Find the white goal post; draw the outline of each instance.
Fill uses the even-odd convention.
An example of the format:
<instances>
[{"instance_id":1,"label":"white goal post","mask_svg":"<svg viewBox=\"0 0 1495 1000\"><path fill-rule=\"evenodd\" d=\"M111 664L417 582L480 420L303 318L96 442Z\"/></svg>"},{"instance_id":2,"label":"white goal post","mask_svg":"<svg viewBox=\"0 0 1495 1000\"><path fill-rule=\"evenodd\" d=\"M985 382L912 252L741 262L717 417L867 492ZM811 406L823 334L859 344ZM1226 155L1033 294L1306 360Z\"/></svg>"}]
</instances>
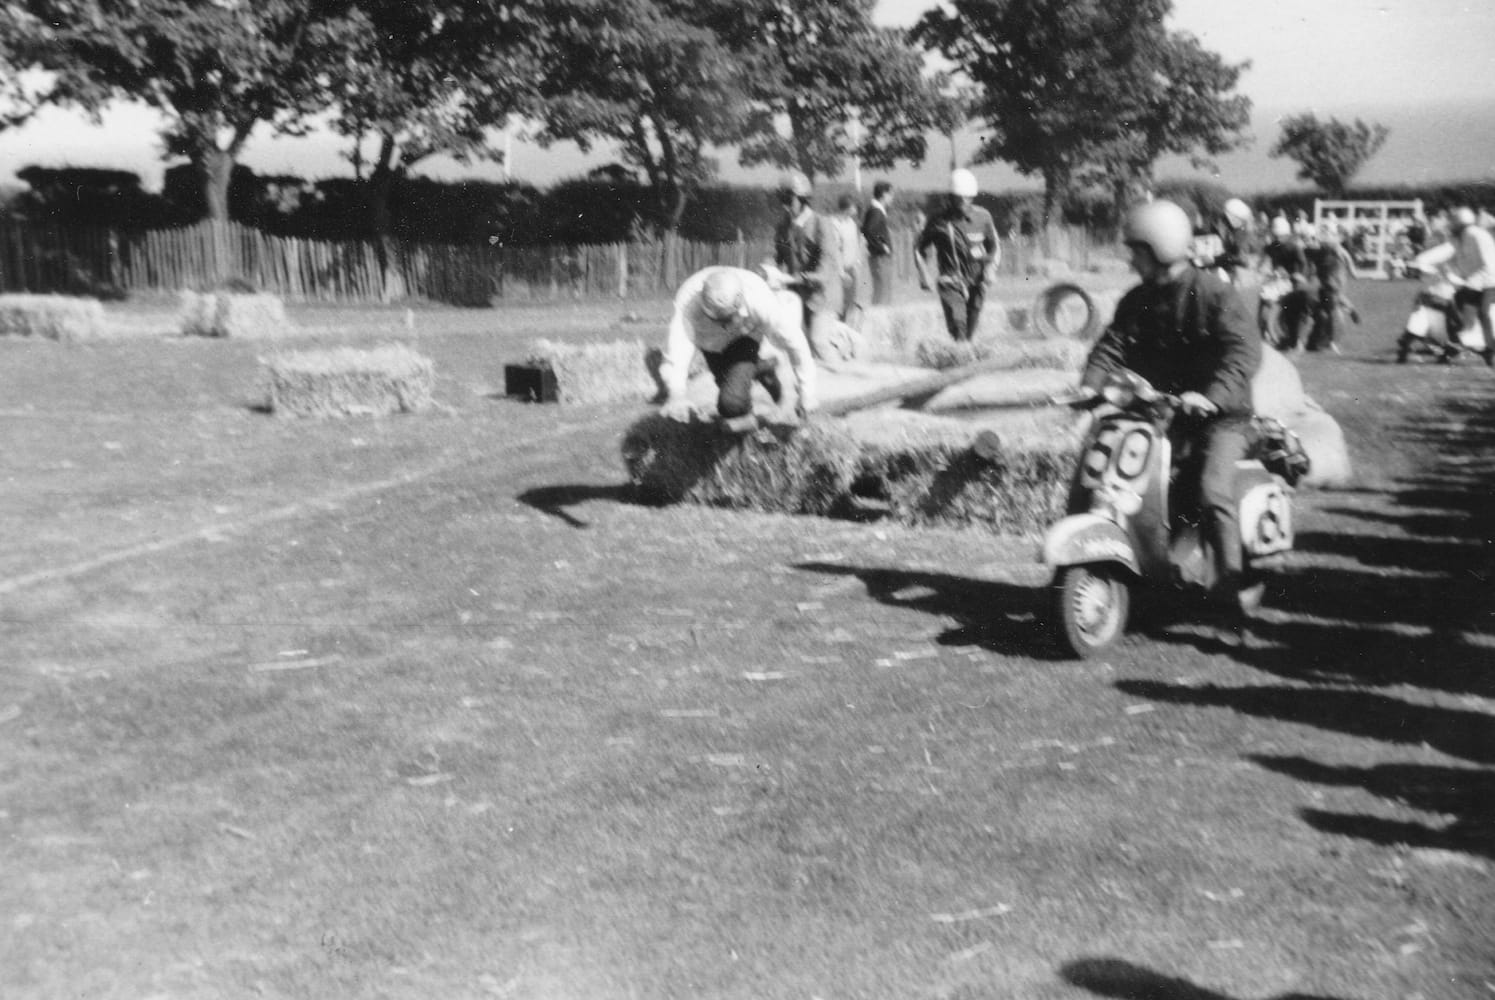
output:
<instances>
[{"instance_id":1,"label":"white goal post","mask_svg":"<svg viewBox=\"0 0 1495 1000\"><path fill-rule=\"evenodd\" d=\"M1426 227L1422 201L1334 200L1315 199L1313 224L1320 234L1328 227L1334 227L1353 261L1353 273L1358 278L1388 278L1404 273L1405 262L1411 251L1404 234L1414 219Z\"/></svg>"}]
</instances>

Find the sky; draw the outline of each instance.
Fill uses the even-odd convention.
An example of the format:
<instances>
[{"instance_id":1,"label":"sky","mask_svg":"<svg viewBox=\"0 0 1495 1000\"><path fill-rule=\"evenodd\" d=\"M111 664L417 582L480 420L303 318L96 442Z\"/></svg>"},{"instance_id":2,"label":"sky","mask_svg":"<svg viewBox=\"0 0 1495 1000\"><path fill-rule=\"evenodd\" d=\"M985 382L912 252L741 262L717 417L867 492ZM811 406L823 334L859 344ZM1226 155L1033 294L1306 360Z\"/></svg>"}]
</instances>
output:
<instances>
[{"instance_id":1,"label":"sky","mask_svg":"<svg viewBox=\"0 0 1495 1000\"><path fill-rule=\"evenodd\" d=\"M1238 89L1254 102L1251 148L1219 158L1217 180L1242 193L1299 187L1292 162L1267 157L1281 115L1303 111L1349 120L1359 117L1389 125L1392 133L1385 147L1356 178L1362 182L1395 183L1495 178L1495 0L1174 0L1170 27L1190 32L1229 62L1251 61ZM0 184L14 182L14 171L28 164L110 167L137 171L148 188L159 188L162 169L156 135L160 121L145 108L114 107L97 126L74 113L51 109L27 126L0 134ZM305 139L278 139L256 132L243 161L260 173L289 173L311 178L351 174L342 142L324 134ZM570 143L543 150L520 139L512 143L512 176L542 186L613 157L584 158ZM946 141L938 139L922 167L907 166L880 174L905 187L941 186L952 155ZM935 4L932 0L879 0L875 15L880 24L906 27ZM975 168L987 189L1038 186L998 163ZM723 180L742 183L768 183L774 172L738 168L730 150L721 157ZM438 177L502 177L496 164L474 170L434 160L425 172ZM1182 160L1160 163L1159 177L1193 175L1197 172ZM955 155L962 160L976 148L976 135L957 137Z\"/></svg>"}]
</instances>

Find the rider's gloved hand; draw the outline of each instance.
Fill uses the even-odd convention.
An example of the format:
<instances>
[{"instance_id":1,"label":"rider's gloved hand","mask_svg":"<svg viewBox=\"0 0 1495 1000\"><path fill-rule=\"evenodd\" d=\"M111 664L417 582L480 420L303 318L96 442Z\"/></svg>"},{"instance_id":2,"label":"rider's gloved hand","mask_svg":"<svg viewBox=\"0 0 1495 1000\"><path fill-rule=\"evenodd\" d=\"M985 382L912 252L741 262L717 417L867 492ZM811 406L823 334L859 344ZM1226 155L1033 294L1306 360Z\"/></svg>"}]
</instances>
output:
<instances>
[{"instance_id":1,"label":"rider's gloved hand","mask_svg":"<svg viewBox=\"0 0 1495 1000\"><path fill-rule=\"evenodd\" d=\"M1180 409L1187 415L1198 417L1212 416L1218 412L1218 407L1201 393L1193 391L1183 392L1179 398Z\"/></svg>"}]
</instances>

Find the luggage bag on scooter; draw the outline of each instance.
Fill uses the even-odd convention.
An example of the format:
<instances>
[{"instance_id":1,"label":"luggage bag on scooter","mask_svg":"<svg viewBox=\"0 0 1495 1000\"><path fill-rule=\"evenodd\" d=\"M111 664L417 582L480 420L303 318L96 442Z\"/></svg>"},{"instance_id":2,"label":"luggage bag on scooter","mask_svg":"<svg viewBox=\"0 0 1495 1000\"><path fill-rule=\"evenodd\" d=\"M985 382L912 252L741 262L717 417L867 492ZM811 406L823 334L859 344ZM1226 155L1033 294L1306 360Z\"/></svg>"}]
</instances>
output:
<instances>
[{"instance_id":1,"label":"luggage bag on scooter","mask_svg":"<svg viewBox=\"0 0 1495 1000\"><path fill-rule=\"evenodd\" d=\"M1299 437L1277 419L1258 415L1252 419L1255 439L1253 454L1270 472L1281 477L1290 486L1295 486L1311 469L1310 459Z\"/></svg>"}]
</instances>

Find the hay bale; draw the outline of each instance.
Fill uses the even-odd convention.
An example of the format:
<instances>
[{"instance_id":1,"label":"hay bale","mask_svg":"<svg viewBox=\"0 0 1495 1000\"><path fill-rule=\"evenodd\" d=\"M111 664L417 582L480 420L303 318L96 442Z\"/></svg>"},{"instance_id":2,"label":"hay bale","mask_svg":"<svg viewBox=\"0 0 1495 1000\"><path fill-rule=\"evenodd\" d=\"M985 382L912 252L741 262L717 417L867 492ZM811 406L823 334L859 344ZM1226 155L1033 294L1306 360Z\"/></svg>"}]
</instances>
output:
<instances>
[{"instance_id":1,"label":"hay bale","mask_svg":"<svg viewBox=\"0 0 1495 1000\"><path fill-rule=\"evenodd\" d=\"M263 361L269 380L269 406L275 414L310 417L332 417L376 415L420 411L431 404L434 373L432 362L404 345L390 345L370 350L343 348L278 354Z\"/></svg>"},{"instance_id":2,"label":"hay bale","mask_svg":"<svg viewBox=\"0 0 1495 1000\"><path fill-rule=\"evenodd\" d=\"M1262 362L1251 383L1252 406L1257 414L1274 418L1287 424L1306 410L1308 402L1300 375L1295 366L1285 355L1265 343L1262 349Z\"/></svg>"},{"instance_id":3,"label":"hay bale","mask_svg":"<svg viewBox=\"0 0 1495 1000\"><path fill-rule=\"evenodd\" d=\"M1310 402L1309 406L1290 421L1284 420L1284 424L1298 436L1310 460L1310 470L1298 483L1299 488L1321 488L1328 489L1343 488L1353 484L1353 471L1344 434L1336 420L1329 414Z\"/></svg>"},{"instance_id":4,"label":"hay bale","mask_svg":"<svg viewBox=\"0 0 1495 1000\"><path fill-rule=\"evenodd\" d=\"M201 293L184 291L179 294L179 326L183 335L241 339L275 339L293 332L280 297L267 293L243 293L223 291Z\"/></svg>"},{"instance_id":5,"label":"hay bale","mask_svg":"<svg viewBox=\"0 0 1495 1000\"><path fill-rule=\"evenodd\" d=\"M997 533L1036 536L1062 513L1075 461L1075 448L1071 438L1042 441L1001 439L993 457L978 456L972 448L975 427L966 423L958 438L928 432L910 434L901 442L877 441L861 449L855 484L886 502L888 515L898 522L914 526L934 524L983 527Z\"/></svg>"},{"instance_id":6,"label":"hay bale","mask_svg":"<svg viewBox=\"0 0 1495 1000\"><path fill-rule=\"evenodd\" d=\"M555 375L558 403L575 405L652 399L659 393L658 384L649 367L649 353L641 341L616 341L607 343L575 345L541 339L533 342L527 364L550 369Z\"/></svg>"},{"instance_id":7,"label":"hay bale","mask_svg":"<svg viewBox=\"0 0 1495 1000\"><path fill-rule=\"evenodd\" d=\"M715 421L681 422L651 413L633 424L623 436L622 454L631 484L646 501L657 503L689 502L698 504L784 513L826 514L848 494L855 469L857 446L837 420L818 420L804 427L771 426L755 433L739 436L724 433Z\"/></svg>"},{"instance_id":8,"label":"hay bale","mask_svg":"<svg viewBox=\"0 0 1495 1000\"><path fill-rule=\"evenodd\" d=\"M102 304L98 299L58 295L24 294L0 294L0 336L36 337L60 341L75 341L95 339L102 335L105 325L105 316Z\"/></svg>"}]
</instances>

